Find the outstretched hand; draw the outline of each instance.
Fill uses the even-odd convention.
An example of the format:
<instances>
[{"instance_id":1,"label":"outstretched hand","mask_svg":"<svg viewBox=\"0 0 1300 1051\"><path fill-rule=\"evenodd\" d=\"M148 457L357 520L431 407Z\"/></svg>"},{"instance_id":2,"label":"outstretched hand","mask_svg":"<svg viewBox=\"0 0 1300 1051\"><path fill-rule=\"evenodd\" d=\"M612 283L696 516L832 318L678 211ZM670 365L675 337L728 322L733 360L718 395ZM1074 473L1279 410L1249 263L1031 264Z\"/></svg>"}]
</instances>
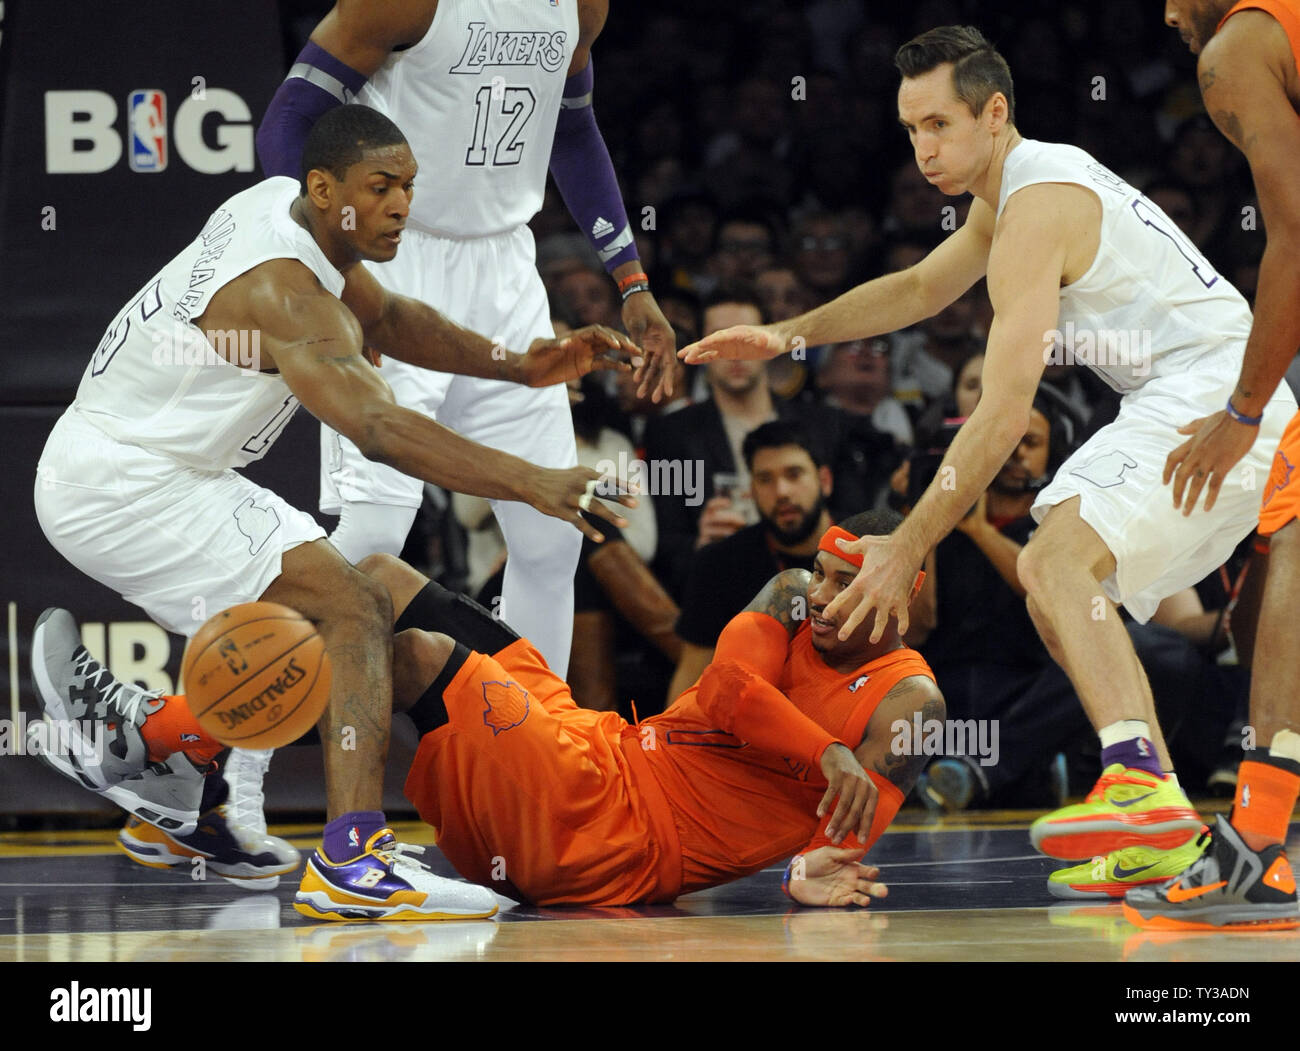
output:
<instances>
[{"instance_id":1,"label":"outstretched hand","mask_svg":"<svg viewBox=\"0 0 1300 1051\"><path fill-rule=\"evenodd\" d=\"M879 868L858 863L865 853L864 849L823 846L797 858L788 887L790 897L801 905L833 907L851 905L868 906L873 897L882 899L888 895L887 885L878 881L880 873Z\"/></svg>"},{"instance_id":2,"label":"outstretched hand","mask_svg":"<svg viewBox=\"0 0 1300 1051\"><path fill-rule=\"evenodd\" d=\"M678 356L688 364L700 364L715 360L765 360L777 357L787 349L785 339L777 334L768 326L735 325L715 332L679 351Z\"/></svg>"},{"instance_id":3,"label":"outstretched hand","mask_svg":"<svg viewBox=\"0 0 1300 1051\"><path fill-rule=\"evenodd\" d=\"M637 385L637 398L644 398L649 392L654 403L671 398L674 392L673 381L675 366L676 335L651 293L646 291L630 295L623 307L622 316L625 327L632 341L644 351L642 362L637 368L633 378Z\"/></svg>"},{"instance_id":4,"label":"outstretched hand","mask_svg":"<svg viewBox=\"0 0 1300 1051\"><path fill-rule=\"evenodd\" d=\"M641 365L641 350L630 338L603 325L589 325L571 332L561 338L534 340L520 362L520 381L531 387L543 387L578 379L593 371L610 370L629 371L634 365Z\"/></svg>"},{"instance_id":5,"label":"outstretched hand","mask_svg":"<svg viewBox=\"0 0 1300 1051\"><path fill-rule=\"evenodd\" d=\"M908 556L899 550L896 540L888 536L864 536L853 542L837 539L837 546L846 553L861 554L864 562L855 579L830 602L825 611L825 618L840 623L838 636L841 641L847 640L871 611L875 610L875 618L870 640L872 644L879 643L891 616L897 617L899 635L906 634L908 627L908 607L916 575L916 567Z\"/></svg>"}]
</instances>

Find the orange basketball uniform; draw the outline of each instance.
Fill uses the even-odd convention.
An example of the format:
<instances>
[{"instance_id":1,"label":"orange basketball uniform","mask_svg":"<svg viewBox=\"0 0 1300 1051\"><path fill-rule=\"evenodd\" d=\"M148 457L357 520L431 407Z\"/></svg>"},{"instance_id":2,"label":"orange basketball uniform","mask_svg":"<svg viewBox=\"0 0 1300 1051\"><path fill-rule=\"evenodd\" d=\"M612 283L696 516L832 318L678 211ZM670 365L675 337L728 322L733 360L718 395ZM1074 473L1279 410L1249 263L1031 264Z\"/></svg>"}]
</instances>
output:
<instances>
[{"instance_id":1,"label":"orange basketball uniform","mask_svg":"<svg viewBox=\"0 0 1300 1051\"><path fill-rule=\"evenodd\" d=\"M784 626L762 613L742 613L724 630L713 665L666 712L632 726L615 713L582 710L525 638L490 656L473 652L443 694L450 722L423 737L406 783L406 794L438 833L438 846L464 876L524 901L540 904L609 905L672 901L677 895L752 874L808 845L827 821L815 815L827 783L817 762L823 748L836 740L856 748L875 709L891 687L910 675L934 676L918 652L901 647L847 674L830 669L813 648L807 622L788 640ZM901 791L873 773L881 796L868 847L903 803Z\"/></svg>"},{"instance_id":2,"label":"orange basketball uniform","mask_svg":"<svg viewBox=\"0 0 1300 1051\"><path fill-rule=\"evenodd\" d=\"M1300 412L1288 424L1276 453L1262 497L1261 514L1258 532L1263 536L1270 536L1300 514L1300 480L1295 477L1296 466L1300 464ZM1298 72L1300 69L1300 0L1241 0L1230 9L1219 23L1219 27L1237 12L1248 9L1259 9L1273 16L1286 32Z\"/></svg>"}]
</instances>

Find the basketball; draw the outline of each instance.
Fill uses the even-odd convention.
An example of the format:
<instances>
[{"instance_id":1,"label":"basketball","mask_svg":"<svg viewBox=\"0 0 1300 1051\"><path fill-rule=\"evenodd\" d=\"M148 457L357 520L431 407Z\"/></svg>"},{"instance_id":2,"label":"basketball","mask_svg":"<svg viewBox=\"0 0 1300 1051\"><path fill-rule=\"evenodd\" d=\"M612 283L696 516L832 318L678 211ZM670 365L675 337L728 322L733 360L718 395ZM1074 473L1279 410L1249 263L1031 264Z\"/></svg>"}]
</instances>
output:
<instances>
[{"instance_id":1,"label":"basketball","mask_svg":"<svg viewBox=\"0 0 1300 1051\"><path fill-rule=\"evenodd\" d=\"M332 676L328 654L315 626L293 609L271 602L253 602L232 607L210 618L191 639L182 662L182 676L189 706L205 732L225 744L258 750L282 747L299 738L318 721L328 702Z\"/></svg>"}]
</instances>

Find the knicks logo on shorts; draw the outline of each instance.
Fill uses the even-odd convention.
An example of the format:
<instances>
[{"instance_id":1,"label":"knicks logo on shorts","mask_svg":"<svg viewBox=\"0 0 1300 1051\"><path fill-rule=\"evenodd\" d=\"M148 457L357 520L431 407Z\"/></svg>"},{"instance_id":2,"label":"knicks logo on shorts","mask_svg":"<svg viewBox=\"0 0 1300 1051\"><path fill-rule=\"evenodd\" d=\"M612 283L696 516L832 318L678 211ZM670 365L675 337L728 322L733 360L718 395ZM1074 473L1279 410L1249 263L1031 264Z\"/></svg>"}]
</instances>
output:
<instances>
[{"instance_id":1,"label":"knicks logo on shorts","mask_svg":"<svg viewBox=\"0 0 1300 1051\"><path fill-rule=\"evenodd\" d=\"M1273 460L1266 490L1262 503L1262 508L1267 508L1273 497L1288 485L1294 466L1279 449Z\"/></svg>"},{"instance_id":2,"label":"knicks logo on shorts","mask_svg":"<svg viewBox=\"0 0 1300 1051\"><path fill-rule=\"evenodd\" d=\"M500 733L519 725L526 719L529 711L529 696L526 690L514 682L487 681L482 683L484 700L486 705L483 715L484 723L492 729L494 737Z\"/></svg>"}]
</instances>

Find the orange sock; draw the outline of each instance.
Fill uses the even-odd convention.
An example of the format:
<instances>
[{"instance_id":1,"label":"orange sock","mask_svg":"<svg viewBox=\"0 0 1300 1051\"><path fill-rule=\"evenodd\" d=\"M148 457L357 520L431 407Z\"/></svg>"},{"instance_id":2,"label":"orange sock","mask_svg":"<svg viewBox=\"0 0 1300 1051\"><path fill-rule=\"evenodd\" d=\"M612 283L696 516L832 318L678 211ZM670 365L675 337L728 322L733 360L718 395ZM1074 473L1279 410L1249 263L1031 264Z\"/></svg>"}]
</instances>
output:
<instances>
[{"instance_id":1,"label":"orange sock","mask_svg":"<svg viewBox=\"0 0 1300 1051\"><path fill-rule=\"evenodd\" d=\"M1300 776L1271 763L1247 760L1240 764L1235 802L1231 820L1251 848L1257 851L1271 843L1281 843L1285 841L1289 824L1300 790Z\"/></svg>"},{"instance_id":2,"label":"orange sock","mask_svg":"<svg viewBox=\"0 0 1300 1051\"><path fill-rule=\"evenodd\" d=\"M159 761L178 751L184 751L201 765L208 763L226 747L203 731L190 709L183 695L165 696L161 699L165 702L162 708L150 714L142 726L142 735L148 747L151 761Z\"/></svg>"}]
</instances>

